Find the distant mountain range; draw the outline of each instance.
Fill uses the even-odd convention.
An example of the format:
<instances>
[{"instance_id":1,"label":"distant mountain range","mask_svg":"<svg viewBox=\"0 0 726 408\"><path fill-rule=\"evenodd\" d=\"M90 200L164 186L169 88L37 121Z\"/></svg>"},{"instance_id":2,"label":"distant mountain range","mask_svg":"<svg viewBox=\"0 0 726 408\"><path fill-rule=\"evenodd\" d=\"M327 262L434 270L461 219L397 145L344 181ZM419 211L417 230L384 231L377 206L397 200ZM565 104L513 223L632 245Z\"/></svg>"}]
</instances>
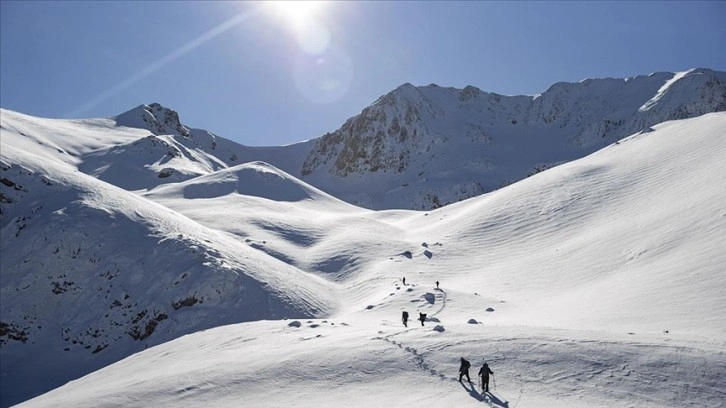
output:
<instances>
[{"instance_id":1,"label":"distant mountain range","mask_svg":"<svg viewBox=\"0 0 726 408\"><path fill-rule=\"evenodd\" d=\"M344 201L370 209L432 209L491 191L556 165L585 156L628 135L646 130L658 123L726 110L726 73L707 69L693 69L677 73L664 72L624 79L588 79L575 83L557 83L541 94L533 96L506 96L485 92L471 86L461 89L441 87L433 84L421 87L405 84L380 98L335 131L305 142L281 147L245 147L205 130L192 129L182 124L177 113L158 104L142 105L114 118L118 126L146 129L150 132L147 138L132 141L130 146L110 146L85 158L82 171L127 189L149 189L163 183L181 181L244 162L264 161ZM130 168L120 168L117 159L120 150L135 157ZM124 177L129 172L136 174L135 178Z\"/></svg>"}]
</instances>

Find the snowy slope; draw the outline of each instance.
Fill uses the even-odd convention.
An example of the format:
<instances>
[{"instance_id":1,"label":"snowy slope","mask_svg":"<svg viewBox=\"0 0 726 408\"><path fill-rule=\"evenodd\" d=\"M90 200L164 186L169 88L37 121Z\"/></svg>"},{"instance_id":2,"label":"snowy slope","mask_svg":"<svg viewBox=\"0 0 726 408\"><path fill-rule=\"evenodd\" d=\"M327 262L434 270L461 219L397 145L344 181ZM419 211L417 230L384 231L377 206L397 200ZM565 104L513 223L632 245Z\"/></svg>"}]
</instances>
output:
<instances>
[{"instance_id":1,"label":"snowy slope","mask_svg":"<svg viewBox=\"0 0 726 408\"><path fill-rule=\"evenodd\" d=\"M323 268L309 259L345 259L336 269L350 272L342 278L354 280L357 292L374 290L375 282L392 271L404 275L447 273L447 283L460 279L462 287L473 284L489 287L506 298L511 290L529 300L520 324L532 325L545 318L550 326L598 328L611 327L624 331L633 325L655 332L673 330L698 333L706 331L717 337L726 335L726 327L720 313L710 313L711 301L724 290L717 266L726 264L722 240L726 231L722 184L719 180L726 137L725 112L656 126L654 131L635 134L581 160L568 163L492 193L430 212L389 211L368 213L342 210L329 205L283 210L284 202L257 203L267 209L238 210L256 204L249 196L228 196L203 203L186 197L181 186L174 193L169 185L164 194L153 191L146 196L211 228L234 233L236 225L264 225L254 235L265 238L267 251L286 254L288 262L319 273ZM306 212L314 211L319 229L312 230ZM588 308L582 319L563 311ZM653 319L642 322L640 314L649 313ZM555 318L549 315L555 307L562 309ZM622 301L615 310L609 299ZM213 211L203 211L205 205L213 205ZM218 217L227 208L236 209ZM327 218L320 214L330 208ZM307 241L299 236L316 237ZM291 244L305 242L298 248Z\"/></svg>"},{"instance_id":2,"label":"snowy slope","mask_svg":"<svg viewBox=\"0 0 726 408\"><path fill-rule=\"evenodd\" d=\"M280 168L300 167L310 143L303 143L282 147L247 147L217 136L208 131L188 128L180 123L176 112L156 104L142 105L111 119L62 120L38 118L0 108L1 129L19 135L13 142L24 149L54 160L60 160L89 175L127 190L139 190L150 189L162 184L182 181L247 162L260 160L288 163Z\"/></svg>"},{"instance_id":3,"label":"snowy slope","mask_svg":"<svg viewBox=\"0 0 726 408\"><path fill-rule=\"evenodd\" d=\"M190 128L182 124L177 112L156 103L142 105L115 117L111 120L119 127L135 129L139 128L148 130L152 135L149 140L161 140L162 144L170 149L167 156L156 154L160 159L156 163L146 158L145 163L159 174L159 178L149 180L137 181L139 187L130 189L152 188L163 183L185 180L223 168L254 161L273 162L280 168L288 172L298 173L305 156L310 149L312 142L303 142L281 147L252 147L244 146L205 130ZM119 162L114 155L98 151L97 155L111 162ZM129 180L121 178L117 180L108 180L113 184L118 185ZM134 170L139 167L137 162L130 170ZM108 149L116 148L115 144Z\"/></svg>"},{"instance_id":4,"label":"snowy slope","mask_svg":"<svg viewBox=\"0 0 726 408\"><path fill-rule=\"evenodd\" d=\"M678 407L724 406L726 359L726 250L726 193L721 176L726 170L726 113L716 113L662 124L624 139L582 159L556 167L491 193L428 212L400 211L373 212L351 207L306 187L261 162L224 171L204 183L192 180L151 190L144 197L188 218L198 226L272 256L305 274L295 285L307 280L330 282L329 296L320 303L333 302L314 319L260 321L226 326L191 334L146 350L20 405L30 407L61 406L269 406L338 407L342 401L351 406L409 406L414 403L447 406L543 407L556 406L595 407L611 406ZM485 360L495 372L492 393L485 394L455 380L460 356L472 360L472 377ZM295 184L284 200L270 200L272 188L241 189L236 182L267 174L274 182ZM399 319L402 310L429 314L424 327L414 320L404 328ZM185 194L191 186L214 185L215 181L235 184L235 189L210 187L206 194Z\"/></svg>"},{"instance_id":5,"label":"snowy slope","mask_svg":"<svg viewBox=\"0 0 726 408\"><path fill-rule=\"evenodd\" d=\"M76 170L67 154L49 143L36 147L28 136L3 127L0 189L2 256L0 262L2 308L0 312L0 341L2 405L47 390L145 348L193 332L234 322L287 317L313 317L330 313L338 306L332 284L249 247L227 234L205 227L174 211ZM56 127L37 129L48 141L57 139Z\"/></svg>"}]
</instances>

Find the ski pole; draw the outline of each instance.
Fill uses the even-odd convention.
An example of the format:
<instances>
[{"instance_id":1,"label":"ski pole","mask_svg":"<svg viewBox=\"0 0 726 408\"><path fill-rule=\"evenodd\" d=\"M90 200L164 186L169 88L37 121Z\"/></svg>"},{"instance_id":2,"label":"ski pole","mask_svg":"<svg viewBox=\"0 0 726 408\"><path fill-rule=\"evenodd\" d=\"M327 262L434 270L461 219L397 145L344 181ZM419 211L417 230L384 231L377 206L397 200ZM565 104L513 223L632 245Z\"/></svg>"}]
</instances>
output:
<instances>
[{"instance_id":1,"label":"ski pole","mask_svg":"<svg viewBox=\"0 0 726 408\"><path fill-rule=\"evenodd\" d=\"M494 376L492 373L493 389L496 390L496 381Z\"/></svg>"}]
</instances>

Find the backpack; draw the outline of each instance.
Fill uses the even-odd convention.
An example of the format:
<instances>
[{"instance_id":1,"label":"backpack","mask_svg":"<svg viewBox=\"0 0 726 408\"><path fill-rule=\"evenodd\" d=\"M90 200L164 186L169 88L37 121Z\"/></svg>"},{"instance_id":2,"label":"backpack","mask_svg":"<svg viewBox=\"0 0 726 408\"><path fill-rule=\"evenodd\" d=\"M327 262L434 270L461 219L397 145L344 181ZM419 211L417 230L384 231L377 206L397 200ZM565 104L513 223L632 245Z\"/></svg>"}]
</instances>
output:
<instances>
[{"instance_id":1,"label":"backpack","mask_svg":"<svg viewBox=\"0 0 726 408\"><path fill-rule=\"evenodd\" d=\"M427 314L420 314L420 316L419 320L423 321L427 319L426 318Z\"/></svg>"}]
</instances>

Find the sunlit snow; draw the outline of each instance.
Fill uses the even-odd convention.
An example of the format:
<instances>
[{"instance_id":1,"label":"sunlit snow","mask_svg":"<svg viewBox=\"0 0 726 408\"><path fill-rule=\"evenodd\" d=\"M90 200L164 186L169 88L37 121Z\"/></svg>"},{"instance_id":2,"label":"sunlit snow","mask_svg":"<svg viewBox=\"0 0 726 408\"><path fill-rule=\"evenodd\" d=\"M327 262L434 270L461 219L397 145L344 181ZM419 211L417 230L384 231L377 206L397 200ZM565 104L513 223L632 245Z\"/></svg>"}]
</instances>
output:
<instances>
[{"instance_id":1,"label":"sunlit snow","mask_svg":"<svg viewBox=\"0 0 726 408\"><path fill-rule=\"evenodd\" d=\"M663 123L620 140L584 158L561 165L495 191L431 211L374 211L352 206L263 161L243 161L231 167L208 156L187 159L189 163L207 163L174 182L135 186L135 178L157 176L103 170L105 165L131 169L138 155L128 153L149 131L116 125L113 120L59 121L35 118L2 110L2 310L2 406L45 392L20 407L179 406L247 407L432 406L553 407L635 406L640 407L721 406L726 400L726 187L726 112ZM475 375L485 361L494 372L490 393L482 394ZM470 359L473 384L457 382L460 357ZM412 315L407 328L400 322L403 310ZM425 322L416 321L419 312L428 314ZM128 191L117 186L126 179Z\"/></svg>"}]
</instances>

